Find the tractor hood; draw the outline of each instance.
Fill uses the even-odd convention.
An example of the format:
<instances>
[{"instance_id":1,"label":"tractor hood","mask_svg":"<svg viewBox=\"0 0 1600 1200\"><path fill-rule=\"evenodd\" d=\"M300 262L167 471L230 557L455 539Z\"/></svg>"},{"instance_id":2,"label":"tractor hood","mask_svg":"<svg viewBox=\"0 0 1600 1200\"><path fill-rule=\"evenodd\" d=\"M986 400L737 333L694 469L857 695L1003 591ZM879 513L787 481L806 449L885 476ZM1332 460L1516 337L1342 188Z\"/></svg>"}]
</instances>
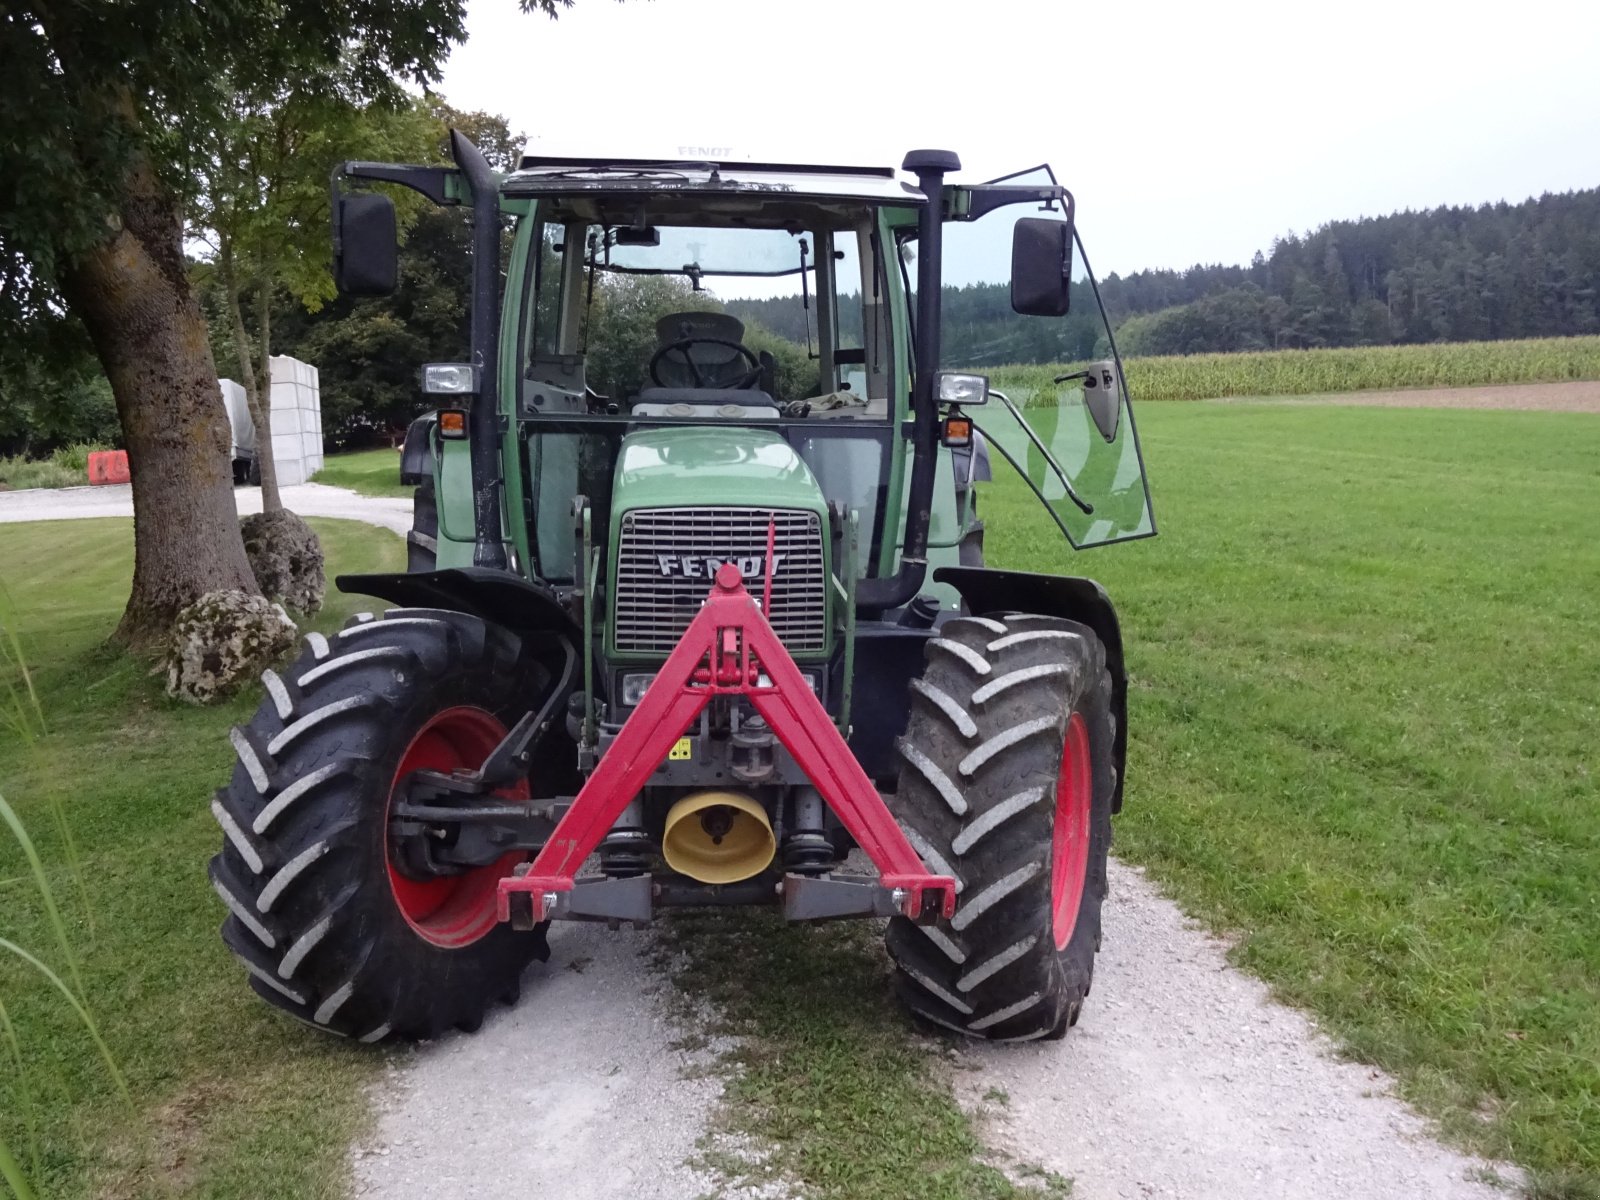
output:
<instances>
[{"instance_id":1,"label":"tractor hood","mask_svg":"<svg viewBox=\"0 0 1600 1200\"><path fill-rule=\"evenodd\" d=\"M613 514L640 508L681 507L770 507L776 509L804 509L824 515L826 506L819 486L808 466L779 434L746 426L695 426L637 430L624 437L614 478Z\"/></svg>"}]
</instances>

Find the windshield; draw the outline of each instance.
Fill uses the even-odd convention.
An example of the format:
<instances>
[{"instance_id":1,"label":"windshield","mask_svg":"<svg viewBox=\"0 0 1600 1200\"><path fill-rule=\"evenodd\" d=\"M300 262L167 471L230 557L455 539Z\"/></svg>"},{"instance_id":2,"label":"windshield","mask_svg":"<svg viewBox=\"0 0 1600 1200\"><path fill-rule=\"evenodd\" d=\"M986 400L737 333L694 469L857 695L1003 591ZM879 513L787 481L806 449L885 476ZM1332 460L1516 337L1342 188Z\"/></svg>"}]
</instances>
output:
<instances>
[{"instance_id":1,"label":"windshield","mask_svg":"<svg viewBox=\"0 0 1600 1200\"><path fill-rule=\"evenodd\" d=\"M604 231L606 245L597 247L603 232L597 229L591 236L590 257L601 256L603 269L624 272L667 273L691 280L718 277L728 280L749 277L779 277L799 274L815 263L815 235L799 230L762 230L711 228L692 226L655 227L639 236L655 238L658 245L623 244L620 239L636 236L630 229ZM724 291L746 290L724 287ZM790 289L798 284L789 280Z\"/></svg>"},{"instance_id":2,"label":"windshield","mask_svg":"<svg viewBox=\"0 0 1600 1200\"><path fill-rule=\"evenodd\" d=\"M891 445L907 393L909 364L893 333L904 296L886 272L883 246L890 232L879 207L861 201L776 195L543 196L520 233L522 272L514 317L522 332L518 403L527 449L525 471L537 532L534 553L544 578L573 578L572 496L583 493L599 508L622 432L640 420L773 422L810 467L827 499L860 514L864 573L874 573L892 471Z\"/></svg>"},{"instance_id":3,"label":"windshield","mask_svg":"<svg viewBox=\"0 0 1600 1200\"><path fill-rule=\"evenodd\" d=\"M858 201L778 195L661 195L541 197L534 222L536 240L522 298L527 392L550 399L549 387L566 392L565 412L661 415L652 406L664 403L767 410L767 416L839 416L888 420L892 406L888 301L877 208Z\"/></svg>"}]
</instances>

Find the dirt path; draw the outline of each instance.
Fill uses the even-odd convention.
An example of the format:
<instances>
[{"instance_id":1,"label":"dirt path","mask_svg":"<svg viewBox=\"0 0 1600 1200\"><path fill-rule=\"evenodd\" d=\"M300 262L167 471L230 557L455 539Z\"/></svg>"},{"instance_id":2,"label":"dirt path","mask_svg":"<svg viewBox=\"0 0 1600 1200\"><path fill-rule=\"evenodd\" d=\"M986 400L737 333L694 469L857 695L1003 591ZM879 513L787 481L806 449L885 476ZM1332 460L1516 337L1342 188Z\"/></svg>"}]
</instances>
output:
<instances>
[{"instance_id":1,"label":"dirt path","mask_svg":"<svg viewBox=\"0 0 1600 1200\"><path fill-rule=\"evenodd\" d=\"M1271 1000L1263 983L1229 965L1222 945L1199 930L1138 871L1113 862L1104 944L1085 1016L1063 1041L1022 1047L977 1045L961 1053L957 1078L967 1107L983 1112L992 1144L1074 1179L1074 1200L1144 1200L1148 1197L1236 1200L1241 1197L1338 1197L1342 1200L1504 1200L1506 1193L1478 1179L1477 1172L1490 1166L1438 1144L1420 1118L1394 1095L1392 1081L1373 1068L1341 1061L1305 1015Z\"/></svg>"},{"instance_id":2,"label":"dirt path","mask_svg":"<svg viewBox=\"0 0 1600 1200\"><path fill-rule=\"evenodd\" d=\"M671 1025L644 956L652 944L648 933L610 933L601 926L557 925L551 932L552 959L530 970L519 1006L495 1015L473 1036L454 1036L401 1056L374 1094L378 1124L373 1139L352 1151L358 1196L398 1200L561 1198L565 1200L688 1200L707 1191L713 1182L686 1165L721 1093L721 1083L699 1070L706 1058L673 1049L682 1032Z\"/></svg>"},{"instance_id":3,"label":"dirt path","mask_svg":"<svg viewBox=\"0 0 1600 1200\"><path fill-rule=\"evenodd\" d=\"M0 491L0 523L133 516L131 487L127 485ZM348 489L313 483L283 487L282 498L286 508L301 515L352 519L387 528L402 536L411 528L412 502L409 498L364 496ZM261 489L240 487L234 493L239 515L261 512Z\"/></svg>"},{"instance_id":4,"label":"dirt path","mask_svg":"<svg viewBox=\"0 0 1600 1200\"><path fill-rule=\"evenodd\" d=\"M1339 1197L1344 1200L1504 1200L1506 1193L1482 1179L1484 1170L1515 1180L1515 1168L1481 1162L1441 1145L1380 1071L1342 1061L1305 1015L1270 1000L1265 985L1228 964L1222 944L1204 934L1136 870L1114 863L1105 947L1086 1016L1064 1041L1007 1046L976 1043L956 1050L958 1097L979 1116L990 1146L1073 1179L1076 1200L1236 1200L1240 1197ZM377 1132L353 1153L359 1196L406 1200L458 1195L492 1200L533 1195L590 1200L687 1200L713 1184L687 1165L713 1117L721 1086L701 1070L706 1059L672 1048L684 1032L668 1018L643 960L650 935L557 926L552 962L529 973L520 1006L491 1020L478 1035L453 1037L399 1058L376 1095Z\"/></svg>"},{"instance_id":5,"label":"dirt path","mask_svg":"<svg viewBox=\"0 0 1600 1200\"><path fill-rule=\"evenodd\" d=\"M1600 413L1600 381L1571 381L1553 383L1377 391L1364 391L1271 399L1276 404L1331 404L1359 406L1441 408ZM1238 397L1212 401L1216 403L1244 403L1261 402L1260 398Z\"/></svg>"}]
</instances>

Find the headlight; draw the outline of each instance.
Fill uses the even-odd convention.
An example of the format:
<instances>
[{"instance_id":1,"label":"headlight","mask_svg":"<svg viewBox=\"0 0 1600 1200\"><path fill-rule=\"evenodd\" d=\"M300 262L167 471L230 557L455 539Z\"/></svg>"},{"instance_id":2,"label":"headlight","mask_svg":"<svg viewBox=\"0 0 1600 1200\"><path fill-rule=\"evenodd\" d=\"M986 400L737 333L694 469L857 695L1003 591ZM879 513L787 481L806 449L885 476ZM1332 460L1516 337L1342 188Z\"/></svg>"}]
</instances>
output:
<instances>
[{"instance_id":1,"label":"headlight","mask_svg":"<svg viewBox=\"0 0 1600 1200\"><path fill-rule=\"evenodd\" d=\"M472 395L478 392L477 370L470 364L446 363L425 364L422 369L422 390L426 395Z\"/></svg>"},{"instance_id":2,"label":"headlight","mask_svg":"<svg viewBox=\"0 0 1600 1200\"><path fill-rule=\"evenodd\" d=\"M988 378L981 375L946 372L939 372L935 378L935 393L939 403L969 406L986 404L988 389Z\"/></svg>"},{"instance_id":3,"label":"headlight","mask_svg":"<svg viewBox=\"0 0 1600 1200\"><path fill-rule=\"evenodd\" d=\"M636 707L642 700L654 678L654 674L632 674L623 676L622 685L622 704L626 707Z\"/></svg>"},{"instance_id":4,"label":"headlight","mask_svg":"<svg viewBox=\"0 0 1600 1200\"><path fill-rule=\"evenodd\" d=\"M803 677L814 694L820 694L820 674L813 672L802 672ZM757 687L772 687L772 680L763 672L757 675Z\"/></svg>"}]
</instances>

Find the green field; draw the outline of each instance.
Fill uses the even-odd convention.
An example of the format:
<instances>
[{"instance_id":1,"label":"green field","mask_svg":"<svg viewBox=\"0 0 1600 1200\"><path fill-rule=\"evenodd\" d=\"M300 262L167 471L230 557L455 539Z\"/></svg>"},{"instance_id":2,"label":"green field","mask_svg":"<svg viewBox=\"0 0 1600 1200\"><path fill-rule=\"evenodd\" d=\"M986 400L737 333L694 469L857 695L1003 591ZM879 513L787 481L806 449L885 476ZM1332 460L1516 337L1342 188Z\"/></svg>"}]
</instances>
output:
<instances>
[{"instance_id":1,"label":"green field","mask_svg":"<svg viewBox=\"0 0 1600 1200\"><path fill-rule=\"evenodd\" d=\"M1237 959L1319 1017L1353 1053L1398 1073L1406 1092L1465 1143L1536 1168L1541 1198L1600 1196L1600 793L1592 738L1600 723L1600 547L1591 531L1600 485L1600 418L1580 415L1233 404L1146 407L1140 415L1161 538L1072 556L1019 490L997 483L984 498L991 559L1019 567L1094 574L1122 608L1130 650L1132 757L1118 852L1145 865L1194 915L1239 939ZM52 730L35 752L0 744L0 784L59 864L47 799L56 794L73 820L96 921L90 929L64 870L58 888L83 946L91 1002L134 1087L137 1111L121 1111L87 1042L36 982L0 962L0 995L18 1022L35 1087L46 1195L252 1196L339 1194L344 1144L363 1116L354 1087L376 1060L282 1022L252 997L214 933L222 915L202 872L218 838L205 799L229 763L224 731L250 704L204 712L170 705L139 667L97 647L116 619L130 566L125 521L0 527L4 580L21 615ZM836 953L850 1014L738 977L709 989L761 1035L736 1094L795 1140L780 1154L826 1195L889 1196L909 1156L939 1163L938 1195L994 1183L964 1163L972 1136L901 1042L905 1029L886 1000L877 949L849 931L785 931L755 950L736 926L728 943L702 939L698 961L770 962L776 980L786 954ZM10 846L0 849L0 934L44 949L44 925ZM318 521L338 570L396 568L402 545ZM23 1151L28 1142L12 1078L0 1074L0 1136ZM907 1136L870 1134L861 1112L870 1110ZM832 1149L810 1137L813 1129L853 1131ZM847 1086L833 1086L837 1062L854 1063Z\"/></svg>"},{"instance_id":2,"label":"green field","mask_svg":"<svg viewBox=\"0 0 1600 1200\"><path fill-rule=\"evenodd\" d=\"M1328 394L1363 390L1471 386L1600 379L1600 336L1484 342L1129 358L1125 364L1129 393L1138 401ZM993 385L1003 391L1043 390L1064 367L1050 365L997 367L988 371Z\"/></svg>"},{"instance_id":3,"label":"green field","mask_svg":"<svg viewBox=\"0 0 1600 1200\"><path fill-rule=\"evenodd\" d=\"M326 458L324 467L313 476L314 482L351 489L365 495L378 496L412 497L415 485L404 485L399 482L399 452L386 448L331 455Z\"/></svg>"},{"instance_id":4,"label":"green field","mask_svg":"<svg viewBox=\"0 0 1600 1200\"><path fill-rule=\"evenodd\" d=\"M0 997L18 1030L38 1130L29 1137L26 1100L0 1046L0 1139L15 1149L43 1197L332 1197L342 1194L345 1147L364 1116L356 1085L376 1067L376 1057L301 1031L256 1000L216 934L223 913L205 877L205 862L219 844L208 796L230 771L229 724L246 719L258 696L205 711L168 701L143 666L103 647L127 595L132 561L131 521L101 520L0 526L0 579L9 595L48 725L47 735L30 749L0 726L0 788L39 843L80 954L89 1003L133 1090L133 1111L122 1107L92 1046L57 996L8 956L0 956ZM16 847L0 835L0 934L61 965ZM404 543L349 522L313 520L334 572L400 569ZM81 859L92 924L69 872L49 809L53 796L67 813ZM314 627L331 630L363 602L332 591Z\"/></svg>"},{"instance_id":5,"label":"green field","mask_svg":"<svg viewBox=\"0 0 1600 1200\"><path fill-rule=\"evenodd\" d=\"M1241 938L1236 957L1294 1002L1315 1010L1356 1055L1399 1073L1408 1093L1469 1143L1553 1174L1552 1195L1600 1195L1600 793L1594 737L1600 726L1600 561L1600 418L1586 415L1286 406L1148 406L1139 415L1161 537L1077 556L1056 548L1025 494L993 490L986 511L990 558L1013 566L1093 574L1109 587L1123 614L1131 668L1129 796L1117 830L1119 853L1147 866L1191 913Z\"/></svg>"}]
</instances>

